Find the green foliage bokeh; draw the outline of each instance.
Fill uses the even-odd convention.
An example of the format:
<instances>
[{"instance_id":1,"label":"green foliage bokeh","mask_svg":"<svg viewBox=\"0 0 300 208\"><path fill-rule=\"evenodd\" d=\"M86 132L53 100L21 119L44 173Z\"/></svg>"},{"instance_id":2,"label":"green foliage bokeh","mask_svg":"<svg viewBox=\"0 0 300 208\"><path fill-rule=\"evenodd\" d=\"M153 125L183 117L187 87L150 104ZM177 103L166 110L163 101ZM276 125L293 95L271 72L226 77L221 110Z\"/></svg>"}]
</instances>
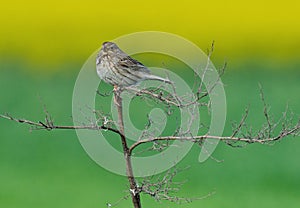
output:
<instances>
[{"instance_id":1,"label":"green foliage bokeh","mask_svg":"<svg viewBox=\"0 0 300 208\"><path fill-rule=\"evenodd\" d=\"M28 131L28 126L0 119L0 206L13 208L54 207L104 207L107 202L113 203L123 197L128 187L126 178L113 174L98 166L89 158L81 147L74 131L63 130L51 131ZM254 144L241 148L233 148L220 143L213 155L216 159L225 161L219 163L211 159L201 164L196 161L200 150L195 146L188 155L178 166L184 167L191 164L190 169L178 175L178 181L188 179L178 195L186 197L198 197L216 191L214 195L205 199L188 204L178 205L166 202L158 203L144 195L142 201L145 207L259 207L272 208L285 206L290 208L299 206L300 190L299 174L300 174L299 152L300 139L290 137L271 146ZM44 119L43 104L45 104L57 124L72 124L71 111L72 92L77 74L61 66L60 73L54 74L33 74L24 69L21 64L2 64L0 80L0 113L8 112L15 117L26 118L38 121ZM299 87L300 75L298 71L272 71L258 64L254 70L252 65L244 65L242 70L228 70L223 78L227 97L228 110L227 123L224 135L230 134L230 121L240 119L245 107L250 103L250 111L249 122L258 127L263 123L262 104L259 97L258 81L263 85L267 99L276 118L278 118L288 102L291 109L297 114L300 110ZM128 200L120 203L118 207L130 207L132 203Z\"/></svg>"}]
</instances>

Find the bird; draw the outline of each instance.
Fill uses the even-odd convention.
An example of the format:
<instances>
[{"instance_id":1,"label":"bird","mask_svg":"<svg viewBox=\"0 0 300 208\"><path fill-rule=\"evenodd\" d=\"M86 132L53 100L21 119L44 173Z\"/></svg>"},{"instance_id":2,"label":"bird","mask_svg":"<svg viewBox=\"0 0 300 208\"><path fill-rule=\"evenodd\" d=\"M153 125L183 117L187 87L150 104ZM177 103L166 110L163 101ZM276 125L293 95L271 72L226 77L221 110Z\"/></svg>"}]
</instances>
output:
<instances>
[{"instance_id":1,"label":"bird","mask_svg":"<svg viewBox=\"0 0 300 208\"><path fill-rule=\"evenodd\" d=\"M171 84L170 80L152 74L150 70L144 65L142 63L131 57L121 50L115 43L111 42L104 42L100 50L97 55L96 60L96 69L97 73L101 80L115 87L128 87L136 85L145 80L156 80L167 83Z\"/></svg>"}]
</instances>

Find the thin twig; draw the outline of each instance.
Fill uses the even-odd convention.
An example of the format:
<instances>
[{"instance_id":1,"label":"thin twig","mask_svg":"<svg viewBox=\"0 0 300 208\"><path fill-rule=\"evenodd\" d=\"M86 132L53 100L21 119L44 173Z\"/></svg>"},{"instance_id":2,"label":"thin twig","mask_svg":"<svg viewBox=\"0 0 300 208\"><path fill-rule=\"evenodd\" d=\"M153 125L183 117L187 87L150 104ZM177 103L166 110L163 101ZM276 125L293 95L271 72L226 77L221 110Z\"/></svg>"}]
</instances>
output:
<instances>
[{"instance_id":1,"label":"thin twig","mask_svg":"<svg viewBox=\"0 0 300 208\"><path fill-rule=\"evenodd\" d=\"M21 119L15 118L9 115L10 114L1 115L0 113L0 118L2 118L14 121L20 123L22 123L27 124L31 126L36 127L34 130L46 130L63 129L77 129L96 130L107 130L115 133L121 135L121 133L116 129L102 125L101 126L97 125L91 125L73 126L59 125L55 125L53 122L47 121L45 123L40 121L36 122L29 120L25 119Z\"/></svg>"},{"instance_id":2,"label":"thin twig","mask_svg":"<svg viewBox=\"0 0 300 208\"><path fill-rule=\"evenodd\" d=\"M124 124L123 118L122 97L121 98L122 89L115 86L114 89L114 97L115 105L117 109L118 113L118 123L122 145L124 157L126 165L126 172L130 188L130 193L134 207L137 208L141 208L140 194L137 190L137 187L135 179L133 172L133 169L131 161L131 155L128 148L127 139L125 135Z\"/></svg>"},{"instance_id":3,"label":"thin twig","mask_svg":"<svg viewBox=\"0 0 300 208\"><path fill-rule=\"evenodd\" d=\"M140 140L134 143L129 149L130 153L131 152L138 146L142 144L151 142L160 141L188 141L196 143L202 140L206 139L210 139L222 141L230 141L250 143L258 143L262 144L279 140L287 136L292 135L299 132L300 130L300 123L298 123L295 127L287 131L281 132L278 136L270 138L250 138L234 137L230 136L226 137L220 136L207 135L197 136L190 136L186 137L178 136L172 136L158 137Z\"/></svg>"}]
</instances>

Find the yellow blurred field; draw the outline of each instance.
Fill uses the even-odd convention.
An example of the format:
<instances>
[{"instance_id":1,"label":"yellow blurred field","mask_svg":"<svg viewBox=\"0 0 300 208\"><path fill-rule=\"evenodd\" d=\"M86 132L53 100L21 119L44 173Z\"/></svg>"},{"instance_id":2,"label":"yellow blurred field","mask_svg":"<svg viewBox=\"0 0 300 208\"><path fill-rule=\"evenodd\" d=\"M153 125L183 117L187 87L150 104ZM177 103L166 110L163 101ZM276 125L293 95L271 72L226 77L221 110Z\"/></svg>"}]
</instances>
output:
<instances>
[{"instance_id":1,"label":"yellow blurred field","mask_svg":"<svg viewBox=\"0 0 300 208\"><path fill-rule=\"evenodd\" d=\"M31 64L53 65L73 61L82 62L106 40L110 40L122 35L134 32L152 30L163 31L178 34L198 44L203 50L207 49L212 41L216 40L216 49L215 56L220 60L229 60L234 63L254 58L282 64L299 59L300 35L300 17L299 13L300 5L299 1L288 0L284 1L258 1L244 2L235 0L227 1L160 1L156 0L143 2L135 0L131 1L56 1L2 1L0 9L0 56L3 58L12 56ZM55 66L48 68L54 70Z\"/></svg>"}]
</instances>

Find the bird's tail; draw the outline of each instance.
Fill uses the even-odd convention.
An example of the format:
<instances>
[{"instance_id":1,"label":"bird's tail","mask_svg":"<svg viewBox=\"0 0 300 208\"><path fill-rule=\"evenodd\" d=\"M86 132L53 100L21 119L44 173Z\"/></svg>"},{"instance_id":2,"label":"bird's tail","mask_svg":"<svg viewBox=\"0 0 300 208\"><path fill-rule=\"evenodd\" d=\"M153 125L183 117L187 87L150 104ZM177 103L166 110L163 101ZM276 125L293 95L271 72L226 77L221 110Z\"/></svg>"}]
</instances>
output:
<instances>
[{"instance_id":1,"label":"bird's tail","mask_svg":"<svg viewBox=\"0 0 300 208\"><path fill-rule=\"evenodd\" d=\"M154 75L151 74L147 75L146 79L149 80L156 80L164 82L169 84L173 84L172 83L169 79L167 79Z\"/></svg>"}]
</instances>

